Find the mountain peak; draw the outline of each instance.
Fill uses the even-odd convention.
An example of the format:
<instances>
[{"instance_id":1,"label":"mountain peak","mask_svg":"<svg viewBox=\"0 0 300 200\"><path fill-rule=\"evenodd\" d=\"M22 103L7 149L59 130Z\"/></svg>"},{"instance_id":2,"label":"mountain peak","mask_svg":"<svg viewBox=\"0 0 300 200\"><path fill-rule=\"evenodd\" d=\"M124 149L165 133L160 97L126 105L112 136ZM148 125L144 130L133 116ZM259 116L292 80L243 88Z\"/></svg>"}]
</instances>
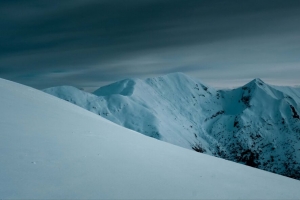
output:
<instances>
[{"instance_id":1,"label":"mountain peak","mask_svg":"<svg viewBox=\"0 0 300 200\"><path fill-rule=\"evenodd\" d=\"M200 82L196 81L192 78L181 72L173 72L175 73L170 73L165 75L151 78L147 78L144 80L134 78L129 79L125 79L111 84L106 86L101 87L92 93L98 96L106 96L115 94L119 94L125 96L131 96L136 90L143 91L147 90L148 84L152 83L157 81L158 85L163 86L161 85L167 86L170 90L170 87L183 88L185 88L187 84L188 85L198 83ZM206 90L207 90L208 87L201 83Z\"/></svg>"},{"instance_id":2,"label":"mountain peak","mask_svg":"<svg viewBox=\"0 0 300 200\"><path fill-rule=\"evenodd\" d=\"M154 79L158 78L156 79L161 79L175 81L175 80L180 82L184 80L192 80L192 78L185 74L181 72L174 72L172 73L166 74L161 76L155 77L154 78ZM145 79L148 80L153 79L151 78L147 78L149 79Z\"/></svg>"},{"instance_id":3,"label":"mountain peak","mask_svg":"<svg viewBox=\"0 0 300 200\"><path fill-rule=\"evenodd\" d=\"M184 84L193 84L195 83L203 85L205 88L209 88L210 87L202 83L202 81L197 80L199 79L194 79L194 78L189 76L184 73L180 72L174 72L155 78L162 78L162 79L170 81L175 83Z\"/></svg>"},{"instance_id":4,"label":"mountain peak","mask_svg":"<svg viewBox=\"0 0 300 200\"><path fill-rule=\"evenodd\" d=\"M256 78L251 81L257 84L260 85L266 84L260 79L260 78Z\"/></svg>"},{"instance_id":5,"label":"mountain peak","mask_svg":"<svg viewBox=\"0 0 300 200\"><path fill-rule=\"evenodd\" d=\"M265 85L265 81L264 83L260 78L256 78L254 79L243 86L243 88L247 87L251 88L255 88L260 86L264 86Z\"/></svg>"},{"instance_id":6,"label":"mountain peak","mask_svg":"<svg viewBox=\"0 0 300 200\"><path fill-rule=\"evenodd\" d=\"M163 76L168 77L183 77L187 78L188 77L189 78L187 75L181 72L172 72L174 73L170 73Z\"/></svg>"},{"instance_id":7,"label":"mountain peak","mask_svg":"<svg viewBox=\"0 0 300 200\"><path fill-rule=\"evenodd\" d=\"M137 81L140 81L137 79L126 79L119 81L106 86L101 87L92 93L98 96L105 96L109 95L118 94L125 96L129 96L132 95Z\"/></svg>"},{"instance_id":8,"label":"mountain peak","mask_svg":"<svg viewBox=\"0 0 300 200\"><path fill-rule=\"evenodd\" d=\"M265 84L260 78L256 78L254 79L247 84L250 84L263 85Z\"/></svg>"}]
</instances>

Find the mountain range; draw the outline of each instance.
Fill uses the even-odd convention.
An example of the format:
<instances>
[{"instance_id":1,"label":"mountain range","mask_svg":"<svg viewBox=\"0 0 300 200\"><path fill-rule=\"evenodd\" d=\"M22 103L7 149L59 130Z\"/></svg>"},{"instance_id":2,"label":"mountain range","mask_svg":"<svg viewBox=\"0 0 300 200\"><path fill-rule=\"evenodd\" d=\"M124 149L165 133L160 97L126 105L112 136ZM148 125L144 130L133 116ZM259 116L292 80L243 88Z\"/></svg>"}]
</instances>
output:
<instances>
[{"instance_id":1,"label":"mountain range","mask_svg":"<svg viewBox=\"0 0 300 200\"><path fill-rule=\"evenodd\" d=\"M134 131L122 127L86 110L62 100L32 88L6 80L0 79L0 131L0 157L1 161L0 170L0 199L7 199L295 199L299 197L300 182L296 180L228 161L192 151L148 137Z\"/></svg>"},{"instance_id":2,"label":"mountain range","mask_svg":"<svg viewBox=\"0 0 300 200\"><path fill-rule=\"evenodd\" d=\"M86 109L117 124L145 135L165 142L206 154L218 157L300 180L300 88L272 86L259 79L255 79L243 86L233 89L215 89L201 82L182 73L173 73L163 76L144 79L127 79L102 87L91 93L86 92L71 86L63 86L48 88L43 91Z\"/></svg>"}]
</instances>

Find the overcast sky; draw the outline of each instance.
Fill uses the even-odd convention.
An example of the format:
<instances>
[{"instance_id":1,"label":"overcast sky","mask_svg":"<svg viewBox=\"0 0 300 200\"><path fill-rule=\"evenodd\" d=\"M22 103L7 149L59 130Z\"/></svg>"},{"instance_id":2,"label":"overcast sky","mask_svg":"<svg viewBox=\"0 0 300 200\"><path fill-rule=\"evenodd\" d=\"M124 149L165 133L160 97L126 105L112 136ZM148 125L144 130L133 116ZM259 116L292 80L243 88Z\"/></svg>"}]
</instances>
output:
<instances>
[{"instance_id":1,"label":"overcast sky","mask_svg":"<svg viewBox=\"0 0 300 200\"><path fill-rule=\"evenodd\" d=\"M243 84L257 77L268 83L283 85L300 85L300 0L294 0L25 0L0 0L0 77L31 86L40 89L60 85L70 85L91 90L103 85L122 79L132 77L145 78L179 71L200 79L209 85L220 87L231 87Z\"/></svg>"}]
</instances>

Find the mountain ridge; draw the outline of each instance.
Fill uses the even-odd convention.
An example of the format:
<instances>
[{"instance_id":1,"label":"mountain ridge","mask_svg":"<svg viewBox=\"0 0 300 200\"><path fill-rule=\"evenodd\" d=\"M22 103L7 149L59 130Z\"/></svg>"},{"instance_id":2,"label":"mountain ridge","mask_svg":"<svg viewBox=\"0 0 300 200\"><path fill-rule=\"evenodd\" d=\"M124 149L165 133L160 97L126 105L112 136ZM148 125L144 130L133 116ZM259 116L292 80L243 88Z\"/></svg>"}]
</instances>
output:
<instances>
[{"instance_id":1,"label":"mountain ridge","mask_svg":"<svg viewBox=\"0 0 300 200\"><path fill-rule=\"evenodd\" d=\"M50 92L48 88L44 91L71 102L106 118L120 125L154 138L203 153L215 156L291 177L300 179L300 123L299 119L300 101L287 94L293 94L296 98L299 92L290 88L286 94L284 87L279 90L265 83L261 79L257 78L242 86L231 90L217 90L181 73L173 73L164 76L144 79L126 79L100 88L92 94L83 95L76 92L66 95L66 93L52 88Z\"/></svg>"}]
</instances>

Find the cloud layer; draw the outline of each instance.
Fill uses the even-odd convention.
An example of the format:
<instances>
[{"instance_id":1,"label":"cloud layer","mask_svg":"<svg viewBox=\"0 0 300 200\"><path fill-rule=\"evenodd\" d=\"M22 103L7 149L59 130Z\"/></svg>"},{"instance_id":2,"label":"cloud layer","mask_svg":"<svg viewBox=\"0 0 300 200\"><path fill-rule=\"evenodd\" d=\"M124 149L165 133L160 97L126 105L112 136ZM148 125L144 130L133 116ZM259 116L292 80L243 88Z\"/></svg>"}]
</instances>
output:
<instances>
[{"instance_id":1,"label":"cloud layer","mask_svg":"<svg viewBox=\"0 0 300 200\"><path fill-rule=\"evenodd\" d=\"M43 88L62 84L73 85L90 89L110 82L129 77L145 77L180 71L194 76L214 86L231 86L241 84L255 77L259 77L274 84L300 84L298 77L300 73L300 2L296 0L285 1L279 0L253 0L249 1L231 0L226 1L220 0L142 0L88 0L84 1L76 0L53 1L39 0L24 1L12 0L10 1L0 1L0 76L15 81L39 88Z\"/></svg>"}]
</instances>

